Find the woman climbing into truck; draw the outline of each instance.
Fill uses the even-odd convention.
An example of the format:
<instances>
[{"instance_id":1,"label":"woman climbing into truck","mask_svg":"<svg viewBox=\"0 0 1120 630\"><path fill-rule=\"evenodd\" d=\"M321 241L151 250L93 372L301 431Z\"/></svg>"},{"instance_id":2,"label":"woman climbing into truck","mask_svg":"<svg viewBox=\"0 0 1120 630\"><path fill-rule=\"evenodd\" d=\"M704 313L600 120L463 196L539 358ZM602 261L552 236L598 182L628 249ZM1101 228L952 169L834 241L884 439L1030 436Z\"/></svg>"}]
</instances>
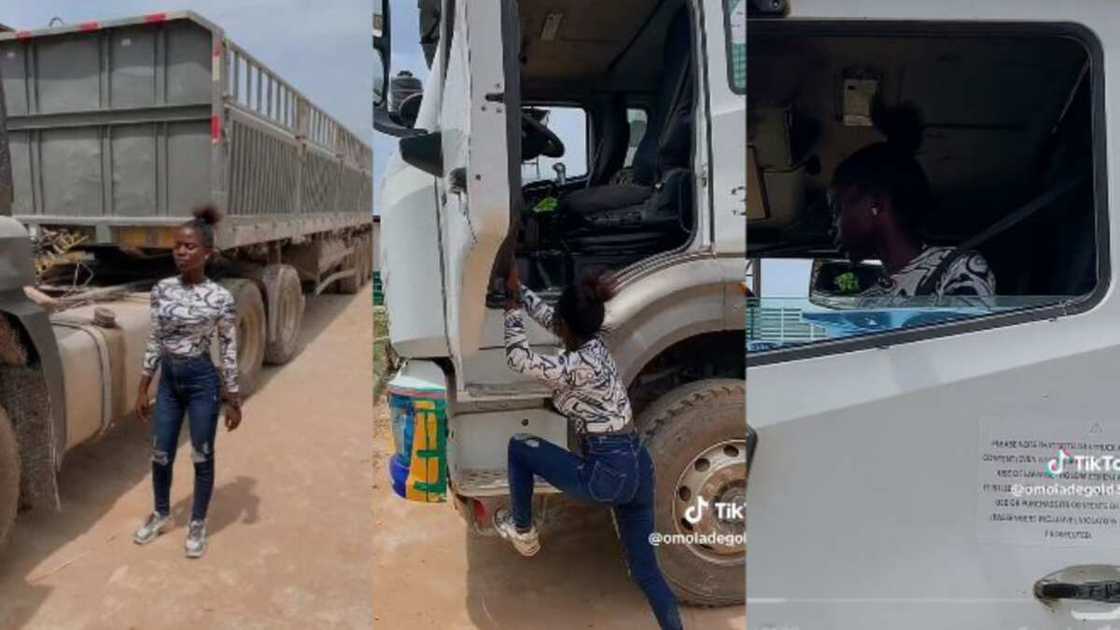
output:
<instances>
[{"instance_id":1,"label":"woman climbing into truck","mask_svg":"<svg viewBox=\"0 0 1120 630\"><path fill-rule=\"evenodd\" d=\"M173 465L184 415L188 416L195 476L193 503L185 546L187 557L196 558L202 555L206 546L205 520L214 485L214 445L221 402L226 404L225 424L228 430L234 430L241 422L238 376L235 304L230 292L206 276L206 265L214 252L214 226L221 217L215 208L208 206L195 210L193 219L180 227L175 236L173 256L179 275L161 280L151 291L151 330L144 358L137 405L139 416L152 426L152 470L155 508L135 534L133 539L138 545L152 542L170 521L170 492ZM148 390L157 366L161 369L153 421ZM220 347L221 369L216 368L210 358L210 341L216 332Z\"/></svg>"},{"instance_id":2,"label":"woman climbing into truck","mask_svg":"<svg viewBox=\"0 0 1120 630\"><path fill-rule=\"evenodd\" d=\"M532 556L540 549L539 536L532 520L531 507L535 474L574 498L612 507L628 560L630 574L646 596L662 629L683 629L676 600L661 571L650 539L654 525L654 466L647 448L639 442L624 381L601 335L606 303L614 294L614 286L605 274L588 276L563 291L554 310L520 283L516 264L511 264L506 286L510 296L505 306L505 345L508 365L515 371L535 377L553 388L552 404L573 423L580 437L583 457L534 435L516 434L508 442L508 471L512 508L497 510L493 521L498 532L523 555ZM543 355L530 350L522 317L522 304L533 319L560 338L566 348L556 355Z\"/></svg>"},{"instance_id":3,"label":"woman climbing into truck","mask_svg":"<svg viewBox=\"0 0 1120 630\"><path fill-rule=\"evenodd\" d=\"M834 171L830 195L837 248L857 263L866 259L877 259L883 263L885 272L877 285L859 294L864 298L932 296L992 296L995 292L995 277L985 258L979 252L947 247L931 247L921 240L920 229L926 213L934 205L930 185L922 168L914 156L921 144L923 132L921 114L911 103L889 108L876 98L871 112L873 125L887 140L863 147L845 159Z\"/></svg>"}]
</instances>

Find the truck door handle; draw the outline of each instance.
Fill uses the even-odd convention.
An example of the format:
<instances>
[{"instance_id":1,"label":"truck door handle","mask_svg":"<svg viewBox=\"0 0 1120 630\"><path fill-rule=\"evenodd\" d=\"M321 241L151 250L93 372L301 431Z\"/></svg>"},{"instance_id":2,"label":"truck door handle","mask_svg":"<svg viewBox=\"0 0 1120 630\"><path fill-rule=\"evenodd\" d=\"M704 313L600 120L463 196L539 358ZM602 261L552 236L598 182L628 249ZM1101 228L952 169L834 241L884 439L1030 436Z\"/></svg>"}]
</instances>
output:
<instances>
[{"instance_id":1,"label":"truck door handle","mask_svg":"<svg viewBox=\"0 0 1120 630\"><path fill-rule=\"evenodd\" d=\"M1120 568L1108 565L1081 565L1064 569L1050 574L1037 581L1034 586L1034 595L1041 600L1081 600L1108 603L1120 603Z\"/></svg>"},{"instance_id":2,"label":"truck door handle","mask_svg":"<svg viewBox=\"0 0 1120 630\"><path fill-rule=\"evenodd\" d=\"M1035 595L1041 599L1068 599L1087 600L1110 603L1120 603L1120 582L1116 581L1096 582L1080 583L1056 582L1044 584L1040 582L1035 584Z\"/></svg>"}]
</instances>

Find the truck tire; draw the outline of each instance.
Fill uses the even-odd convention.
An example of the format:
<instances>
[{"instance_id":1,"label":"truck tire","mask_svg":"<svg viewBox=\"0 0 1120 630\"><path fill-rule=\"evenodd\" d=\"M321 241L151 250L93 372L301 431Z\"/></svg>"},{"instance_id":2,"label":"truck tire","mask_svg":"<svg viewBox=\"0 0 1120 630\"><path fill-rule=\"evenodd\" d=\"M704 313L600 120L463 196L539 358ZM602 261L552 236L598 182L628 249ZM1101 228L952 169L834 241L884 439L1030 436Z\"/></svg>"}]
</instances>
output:
<instances>
[{"instance_id":1,"label":"truck tire","mask_svg":"<svg viewBox=\"0 0 1120 630\"><path fill-rule=\"evenodd\" d=\"M11 532L16 516L19 500L21 468L21 463L17 441L14 429L5 410L0 407L0 550L4 547Z\"/></svg>"},{"instance_id":2,"label":"truck tire","mask_svg":"<svg viewBox=\"0 0 1120 630\"><path fill-rule=\"evenodd\" d=\"M356 239L355 245L356 249L355 254L355 263L357 283L359 289L365 285L365 276L364 276L366 264L365 257L365 250L366 244L365 235L363 234Z\"/></svg>"},{"instance_id":3,"label":"truck tire","mask_svg":"<svg viewBox=\"0 0 1120 630\"><path fill-rule=\"evenodd\" d=\"M354 270L354 274L341 279L337 282L337 289L339 293L351 295L358 293L362 284L361 276L362 270L362 264L361 260L363 245L363 239L359 237L353 243L354 252L345 258L345 268Z\"/></svg>"},{"instance_id":4,"label":"truck tire","mask_svg":"<svg viewBox=\"0 0 1120 630\"><path fill-rule=\"evenodd\" d=\"M373 272L373 241L372 232L365 234L363 249L363 256L364 262L362 280L362 286L366 285L372 278Z\"/></svg>"},{"instance_id":5,"label":"truck tire","mask_svg":"<svg viewBox=\"0 0 1120 630\"><path fill-rule=\"evenodd\" d=\"M267 334L264 304L259 290L253 281L242 278L229 278L221 283L233 296L237 313L239 382L241 396L246 397L255 390L264 358Z\"/></svg>"},{"instance_id":6,"label":"truck tire","mask_svg":"<svg viewBox=\"0 0 1120 630\"><path fill-rule=\"evenodd\" d=\"M687 508L698 504L697 495L712 504L721 502L745 505L746 463L745 382L732 379L707 379L678 387L657 399L638 417L638 427L655 465L655 529L662 534L745 534L745 513L720 518L714 507L707 508L697 523L691 524L684 518ZM745 547L733 545L708 545L675 544L658 546L657 551L660 567L679 601L699 606L724 606L742 604L745 600Z\"/></svg>"},{"instance_id":7,"label":"truck tire","mask_svg":"<svg viewBox=\"0 0 1120 630\"><path fill-rule=\"evenodd\" d=\"M269 330L275 329L275 333L267 338L265 348L264 361L271 365L281 365L287 363L296 353L305 307L305 300L299 275L295 268L289 265L279 264L267 266L261 274L262 281L266 289L271 307L268 313L269 318L274 320L275 326L268 326Z\"/></svg>"}]
</instances>

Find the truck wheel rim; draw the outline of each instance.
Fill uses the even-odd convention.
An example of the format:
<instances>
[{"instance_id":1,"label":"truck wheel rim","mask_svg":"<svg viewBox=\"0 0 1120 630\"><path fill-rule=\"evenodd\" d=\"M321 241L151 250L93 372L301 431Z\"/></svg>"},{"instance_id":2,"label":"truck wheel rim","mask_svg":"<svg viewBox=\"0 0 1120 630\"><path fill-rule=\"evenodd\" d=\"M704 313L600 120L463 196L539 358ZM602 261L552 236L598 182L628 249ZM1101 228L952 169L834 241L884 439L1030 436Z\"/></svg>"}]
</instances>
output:
<instances>
[{"instance_id":1,"label":"truck wheel rim","mask_svg":"<svg viewBox=\"0 0 1120 630\"><path fill-rule=\"evenodd\" d=\"M723 565L740 564L745 560L745 544L738 544L745 532L746 461L746 440L735 439L717 443L704 449L691 459L678 477L674 495L673 514L677 532L681 534L711 535L724 536L725 540L687 544L687 548L705 561ZM736 508L724 507L721 515L716 507L717 503L740 506ZM737 536L740 540L735 541L725 539Z\"/></svg>"}]
</instances>

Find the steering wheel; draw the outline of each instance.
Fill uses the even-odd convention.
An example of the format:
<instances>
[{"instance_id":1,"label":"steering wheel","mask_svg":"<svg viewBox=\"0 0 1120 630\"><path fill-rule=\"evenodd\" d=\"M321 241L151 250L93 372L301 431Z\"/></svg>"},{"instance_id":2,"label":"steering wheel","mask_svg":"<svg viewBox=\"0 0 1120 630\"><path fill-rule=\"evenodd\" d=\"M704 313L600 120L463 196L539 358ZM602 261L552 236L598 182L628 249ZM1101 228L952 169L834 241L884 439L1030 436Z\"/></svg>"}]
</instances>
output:
<instances>
[{"instance_id":1,"label":"steering wheel","mask_svg":"<svg viewBox=\"0 0 1120 630\"><path fill-rule=\"evenodd\" d=\"M521 157L522 161L530 160L542 155L552 158L561 158L565 153L565 146L558 136L537 119L528 111L523 111L521 116L522 122L522 146Z\"/></svg>"}]
</instances>

